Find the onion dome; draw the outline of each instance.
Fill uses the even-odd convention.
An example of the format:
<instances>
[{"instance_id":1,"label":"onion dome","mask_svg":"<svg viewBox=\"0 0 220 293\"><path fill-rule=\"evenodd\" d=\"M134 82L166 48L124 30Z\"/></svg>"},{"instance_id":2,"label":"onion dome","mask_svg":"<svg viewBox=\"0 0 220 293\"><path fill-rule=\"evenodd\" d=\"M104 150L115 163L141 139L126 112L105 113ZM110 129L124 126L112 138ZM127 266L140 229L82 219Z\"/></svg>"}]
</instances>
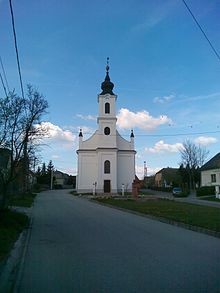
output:
<instances>
[{"instance_id":1,"label":"onion dome","mask_svg":"<svg viewBox=\"0 0 220 293\"><path fill-rule=\"evenodd\" d=\"M114 85L110 80L109 73L109 56L107 59L106 72L106 76L104 82L102 82L101 87L102 91L100 95L102 95L109 94L114 95L113 90L112 92Z\"/></svg>"}]
</instances>

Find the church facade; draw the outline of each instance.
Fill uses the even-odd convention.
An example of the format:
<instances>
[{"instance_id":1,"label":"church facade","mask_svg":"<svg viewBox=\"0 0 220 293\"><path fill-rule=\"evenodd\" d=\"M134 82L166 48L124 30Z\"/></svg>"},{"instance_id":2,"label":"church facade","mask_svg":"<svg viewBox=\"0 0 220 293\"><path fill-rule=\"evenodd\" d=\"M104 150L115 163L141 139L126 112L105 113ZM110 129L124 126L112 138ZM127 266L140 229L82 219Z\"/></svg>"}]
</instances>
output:
<instances>
[{"instance_id":1,"label":"church facade","mask_svg":"<svg viewBox=\"0 0 220 293\"><path fill-rule=\"evenodd\" d=\"M99 112L97 120L98 128L92 136L88 140L83 140L83 135L82 130L80 130L79 137L79 149L77 150L78 160L77 189L77 193L84 193L91 192L99 194L107 193L111 194L115 194L119 192L124 188L128 192L132 192L132 183L135 178L135 156L136 152L134 148L134 135L131 129L130 142L121 137L116 128L116 106L117 96L113 92L114 84L110 81L109 72L109 66L107 63L106 70L106 76L104 81L101 86L102 91L98 96L98 104Z\"/></svg>"}]
</instances>

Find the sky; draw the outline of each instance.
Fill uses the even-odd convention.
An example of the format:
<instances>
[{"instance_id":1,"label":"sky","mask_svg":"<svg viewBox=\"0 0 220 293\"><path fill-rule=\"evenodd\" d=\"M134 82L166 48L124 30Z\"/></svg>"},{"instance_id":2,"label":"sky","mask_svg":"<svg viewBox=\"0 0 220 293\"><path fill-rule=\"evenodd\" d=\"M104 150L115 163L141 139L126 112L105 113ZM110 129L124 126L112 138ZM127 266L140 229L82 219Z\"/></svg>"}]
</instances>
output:
<instances>
[{"instance_id":1,"label":"sky","mask_svg":"<svg viewBox=\"0 0 220 293\"><path fill-rule=\"evenodd\" d=\"M144 161L147 161L148 175L153 174L164 167L179 167L181 158L179 150L186 139L209 150L208 160L220 151L220 61L214 53L181 0L116 0L73 1L67 0L49 0L45 1L12 0L23 83L33 85L44 95L49 104L48 114L43 117L43 122L51 136L44 140L40 153L41 163L52 160L56 169L71 174L77 174L77 155L79 127L83 129L84 138L88 138L97 128L96 120L98 112L97 96L101 91L101 84L105 77L106 58L110 57L110 77L114 85L114 92L117 96L117 128L124 138L129 139L130 130L134 128L136 155L136 172L139 177L143 177ZM9 4L9 0L0 0L0 53L4 66L10 90L14 90L21 96L14 45ZM220 55L220 0L186 0L191 9L216 50ZM4 95L3 87L0 87L0 96Z\"/></svg>"}]
</instances>

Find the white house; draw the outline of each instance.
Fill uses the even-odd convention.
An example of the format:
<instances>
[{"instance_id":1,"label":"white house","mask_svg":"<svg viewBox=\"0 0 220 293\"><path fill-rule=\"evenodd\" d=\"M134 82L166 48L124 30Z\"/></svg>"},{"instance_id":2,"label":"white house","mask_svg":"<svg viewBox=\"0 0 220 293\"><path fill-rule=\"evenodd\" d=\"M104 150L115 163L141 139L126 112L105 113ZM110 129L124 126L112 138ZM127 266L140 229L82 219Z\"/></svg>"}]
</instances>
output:
<instances>
[{"instance_id":1,"label":"white house","mask_svg":"<svg viewBox=\"0 0 220 293\"><path fill-rule=\"evenodd\" d=\"M217 154L205 164L201 167L201 186L215 186L216 194L216 196L220 198L220 153Z\"/></svg>"},{"instance_id":2,"label":"white house","mask_svg":"<svg viewBox=\"0 0 220 293\"><path fill-rule=\"evenodd\" d=\"M77 191L81 193L93 192L98 193L109 193L114 194L121 190L123 185L126 191L132 191L132 183L135 178L135 156L136 152L134 149L134 135L131 129L130 142L121 137L116 128L116 104L117 96L113 92L114 84L110 81L109 72L109 66L107 62L105 79L101 86L102 91L98 96L98 100L99 114L97 120L98 128L90 138L84 141L82 130L80 130L79 137L79 149L77 150L78 158Z\"/></svg>"}]
</instances>

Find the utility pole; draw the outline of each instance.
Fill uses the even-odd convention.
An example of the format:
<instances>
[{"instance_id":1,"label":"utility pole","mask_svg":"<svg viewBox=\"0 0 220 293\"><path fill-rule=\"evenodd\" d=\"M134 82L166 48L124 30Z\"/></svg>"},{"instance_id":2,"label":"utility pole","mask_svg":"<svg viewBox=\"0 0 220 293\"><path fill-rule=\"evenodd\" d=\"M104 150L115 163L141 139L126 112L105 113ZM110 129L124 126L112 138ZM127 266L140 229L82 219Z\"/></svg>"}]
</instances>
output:
<instances>
[{"instance_id":1,"label":"utility pole","mask_svg":"<svg viewBox=\"0 0 220 293\"><path fill-rule=\"evenodd\" d=\"M51 169L51 170L50 174L51 172L50 185L50 190L54 189L53 188L53 169Z\"/></svg>"}]
</instances>

